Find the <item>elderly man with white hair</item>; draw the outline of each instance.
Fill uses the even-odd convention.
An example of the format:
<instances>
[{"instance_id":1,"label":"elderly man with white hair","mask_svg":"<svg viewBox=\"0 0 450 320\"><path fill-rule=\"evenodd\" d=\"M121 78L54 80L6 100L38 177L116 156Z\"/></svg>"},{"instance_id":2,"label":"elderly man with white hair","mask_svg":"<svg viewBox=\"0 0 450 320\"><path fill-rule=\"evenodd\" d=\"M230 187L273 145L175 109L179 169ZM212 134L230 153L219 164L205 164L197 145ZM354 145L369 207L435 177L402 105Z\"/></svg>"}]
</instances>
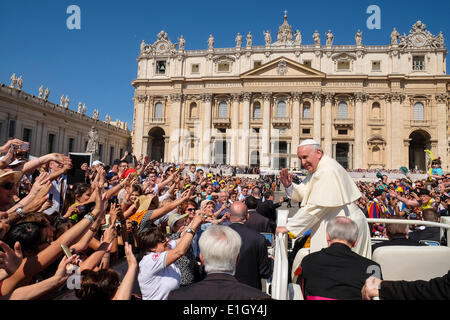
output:
<instances>
[{"instance_id":1,"label":"elderly man with white hair","mask_svg":"<svg viewBox=\"0 0 450 320\"><path fill-rule=\"evenodd\" d=\"M352 250L360 255L370 259L371 253L370 232L366 218L354 201L360 198L361 194L355 183L347 172L337 161L326 155L318 142L308 139L299 145L297 153L302 165L309 173L300 185L292 184L292 174L289 174L287 169L283 169L280 174L280 179L286 190L287 195L295 202L301 202L301 207L295 215L289 217L285 227L277 227L276 233L292 233L295 237L303 235L309 228L311 231L310 252L315 252L327 247L326 234L326 227L328 222L337 216L345 216L351 219L357 224L359 232L358 237L359 241Z\"/></svg>"},{"instance_id":2,"label":"elderly man with white hair","mask_svg":"<svg viewBox=\"0 0 450 320\"><path fill-rule=\"evenodd\" d=\"M200 260L204 264L207 275L205 279L188 286L171 291L167 300L269 300L270 296L260 290L247 285L238 281L234 276L239 256L242 240L239 234L234 230L228 226L214 225L202 233L199 243L200 249Z\"/></svg>"}]
</instances>

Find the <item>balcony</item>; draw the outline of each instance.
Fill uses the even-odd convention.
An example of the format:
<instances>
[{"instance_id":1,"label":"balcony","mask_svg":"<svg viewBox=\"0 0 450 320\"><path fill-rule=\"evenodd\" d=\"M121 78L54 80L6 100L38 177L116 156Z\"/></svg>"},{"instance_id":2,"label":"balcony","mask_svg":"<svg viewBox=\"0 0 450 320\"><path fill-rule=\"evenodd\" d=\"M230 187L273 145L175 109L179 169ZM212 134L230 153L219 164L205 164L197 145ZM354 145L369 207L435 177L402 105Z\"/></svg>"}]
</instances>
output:
<instances>
[{"instance_id":1,"label":"balcony","mask_svg":"<svg viewBox=\"0 0 450 320\"><path fill-rule=\"evenodd\" d=\"M410 120L409 123L410 126L413 127L429 127L430 125L430 121L424 120Z\"/></svg>"},{"instance_id":2,"label":"balcony","mask_svg":"<svg viewBox=\"0 0 450 320\"><path fill-rule=\"evenodd\" d=\"M166 123L166 119L164 118L151 118L148 122L149 124L154 125L162 125Z\"/></svg>"},{"instance_id":3,"label":"balcony","mask_svg":"<svg viewBox=\"0 0 450 320\"><path fill-rule=\"evenodd\" d=\"M185 121L186 124L191 125L195 124L195 123L200 121L200 119L198 118L186 118Z\"/></svg>"},{"instance_id":4,"label":"balcony","mask_svg":"<svg viewBox=\"0 0 450 320\"><path fill-rule=\"evenodd\" d=\"M313 119L311 118L304 118L300 119L300 124L303 125L312 125L313 123Z\"/></svg>"},{"instance_id":5,"label":"balcony","mask_svg":"<svg viewBox=\"0 0 450 320\"><path fill-rule=\"evenodd\" d=\"M263 119L261 118L250 118L251 125L252 124L261 124L263 123Z\"/></svg>"},{"instance_id":6,"label":"balcony","mask_svg":"<svg viewBox=\"0 0 450 320\"><path fill-rule=\"evenodd\" d=\"M229 127L231 123L231 119L228 117L223 118L215 117L213 119L213 124L216 126L225 127Z\"/></svg>"},{"instance_id":7,"label":"balcony","mask_svg":"<svg viewBox=\"0 0 450 320\"><path fill-rule=\"evenodd\" d=\"M352 129L353 127L354 120L349 118L345 119L339 119L335 118L333 122L335 128L338 129Z\"/></svg>"},{"instance_id":8,"label":"balcony","mask_svg":"<svg viewBox=\"0 0 450 320\"><path fill-rule=\"evenodd\" d=\"M370 120L369 118L368 124L372 126L384 126L385 121L383 120L385 119L379 119L371 118Z\"/></svg>"},{"instance_id":9,"label":"balcony","mask_svg":"<svg viewBox=\"0 0 450 320\"><path fill-rule=\"evenodd\" d=\"M276 118L272 118L272 124L275 126L290 126L291 120L291 118L287 117L274 117Z\"/></svg>"}]
</instances>

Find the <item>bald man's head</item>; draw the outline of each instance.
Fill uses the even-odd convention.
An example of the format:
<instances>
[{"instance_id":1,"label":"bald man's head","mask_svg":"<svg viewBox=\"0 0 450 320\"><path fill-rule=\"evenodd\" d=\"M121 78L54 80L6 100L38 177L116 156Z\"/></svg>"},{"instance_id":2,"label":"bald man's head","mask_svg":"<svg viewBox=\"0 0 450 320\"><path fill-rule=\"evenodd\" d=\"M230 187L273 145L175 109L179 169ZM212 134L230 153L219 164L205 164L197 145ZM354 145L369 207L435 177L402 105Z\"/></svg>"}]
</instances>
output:
<instances>
[{"instance_id":1,"label":"bald man's head","mask_svg":"<svg viewBox=\"0 0 450 320\"><path fill-rule=\"evenodd\" d=\"M240 202L234 202L230 207L230 222L242 222L246 220L247 218L248 213L248 209L246 205L244 203Z\"/></svg>"}]
</instances>

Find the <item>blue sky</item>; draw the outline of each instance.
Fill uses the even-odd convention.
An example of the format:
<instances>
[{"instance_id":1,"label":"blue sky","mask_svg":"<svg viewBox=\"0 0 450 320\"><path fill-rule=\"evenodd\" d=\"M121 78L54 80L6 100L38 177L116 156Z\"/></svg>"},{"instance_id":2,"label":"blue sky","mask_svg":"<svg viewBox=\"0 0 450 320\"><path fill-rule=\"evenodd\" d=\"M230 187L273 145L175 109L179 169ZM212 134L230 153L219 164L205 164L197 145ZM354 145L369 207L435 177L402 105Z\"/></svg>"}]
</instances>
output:
<instances>
[{"instance_id":1,"label":"blue sky","mask_svg":"<svg viewBox=\"0 0 450 320\"><path fill-rule=\"evenodd\" d=\"M313 44L312 34L317 28L323 43L327 29L332 29L335 36L335 44L354 44L354 35L359 28L363 33L363 43L369 45L387 45L393 26L402 34L408 34L411 27L417 20L422 20L432 34L436 35L442 30L445 38L450 40L450 25L449 20L450 0L408 1L360 1L352 0L330 1L326 0L318 1L234 1L154 1L132 0L127 1L81 0L16 0L12 1L0 0L0 82L9 84L12 73L24 76L24 91L37 95L40 84L51 90L49 101L58 103L62 94L69 95L71 109L76 110L79 101L85 102L90 116L96 107L100 112L100 119L104 120L106 114L126 122L132 127L134 88L130 85L137 73L137 61L140 42L154 43L158 31L165 30L173 43L182 34L186 41L186 50L206 49L209 33L215 36L215 47L233 47L237 31L245 36L251 30L254 45L264 45L263 30L271 30L273 40L283 20L284 9L288 11L288 23L295 29L301 29L304 44ZM70 15L65 12L72 3L81 8L81 30L69 30L65 25ZM369 30L365 23L370 16L365 10L371 5L378 5L381 10L381 30Z\"/></svg>"}]
</instances>

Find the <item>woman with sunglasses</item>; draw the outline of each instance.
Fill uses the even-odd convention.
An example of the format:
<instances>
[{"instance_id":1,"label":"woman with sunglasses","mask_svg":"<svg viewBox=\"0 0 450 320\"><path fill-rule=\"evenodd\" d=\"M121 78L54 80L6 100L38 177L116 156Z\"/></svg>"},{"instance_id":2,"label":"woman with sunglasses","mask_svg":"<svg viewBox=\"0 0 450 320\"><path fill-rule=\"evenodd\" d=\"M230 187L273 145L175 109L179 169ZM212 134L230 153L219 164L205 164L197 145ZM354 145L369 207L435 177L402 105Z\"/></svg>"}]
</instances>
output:
<instances>
[{"instance_id":1,"label":"woman with sunglasses","mask_svg":"<svg viewBox=\"0 0 450 320\"><path fill-rule=\"evenodd\" d=\"M0 211L6 211L10 209L15 203L15 197L17 197L18 191L19 183L23 176L23 173L20 171L6 171L0 170Z\"/></svg>"},{"instance_id":2,"label":"woman with sunglasses","mask_svg":"<svg viewBox=\"0 0 450 320\"><path fill-rule=\"evenodd\" d=\"M138 280L143 300L167 300L168 294L173 290L179 287L181 279L181 273L175 262L185 254L190 247L192 240L204 219L204 215L196 215L187 229L183 232L178 240L169 241L164 233L158 228L154 226L145 229L140 232L138 236L138 242L142 259L139 264L139 270Z\"/></svg>"}]
</instances>

